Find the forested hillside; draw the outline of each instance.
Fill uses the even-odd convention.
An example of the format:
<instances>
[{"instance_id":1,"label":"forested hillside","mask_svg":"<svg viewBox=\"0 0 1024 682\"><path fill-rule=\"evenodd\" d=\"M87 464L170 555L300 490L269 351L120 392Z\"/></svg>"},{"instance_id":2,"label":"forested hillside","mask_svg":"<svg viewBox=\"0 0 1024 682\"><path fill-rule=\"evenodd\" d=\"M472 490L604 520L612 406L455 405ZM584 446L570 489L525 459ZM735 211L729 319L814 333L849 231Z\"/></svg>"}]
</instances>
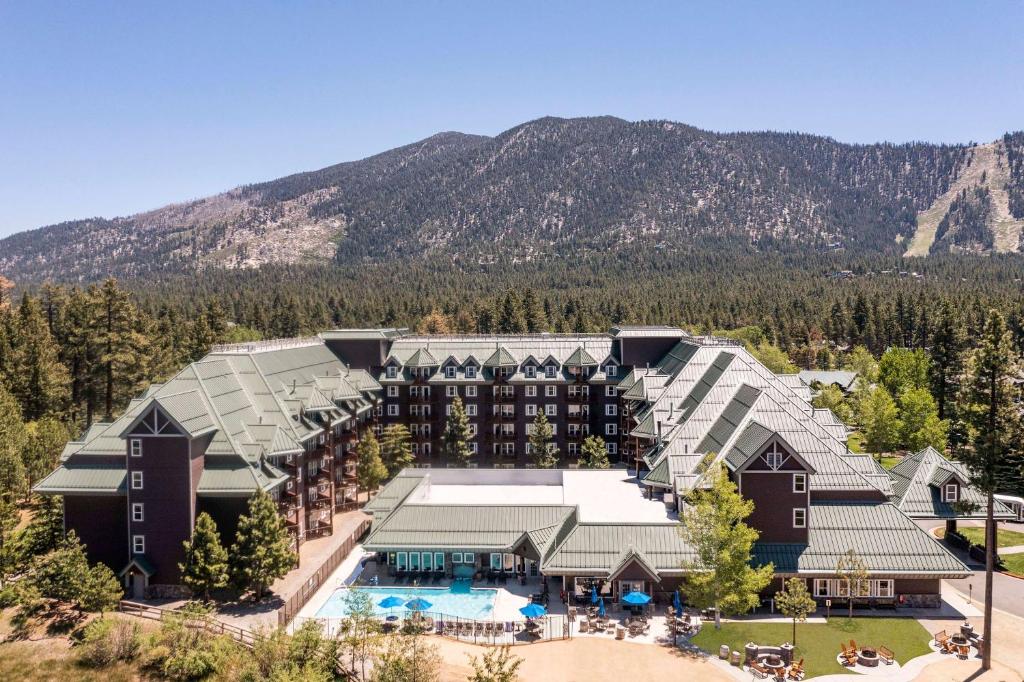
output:
<instances>
[{"instance_id":1,"label":"forested hillside","mask_svg":"<svg viewBox=\"0 0 1024 682\"><path fill-rule=\"evenodd\" d=\"M123 218L76 220L0 240L0 272L20 282L50 280L79 281L185 272L200 268L257 267L272 263L338 262L342 265L393 258L428 258L442 262L483 263L631 250L643 259L653 250L680 254L718 251L816 253L842 248L857 253L901 253L916 229L917 216L948 190L969 159L969 147L925 144L851 145L812 135L768 132L719 134L668 121L631 122L605 117L574 119L541 118L492 137L446 133L363 160L247 186L205 199Z\"/></svg>"}]
</instances>

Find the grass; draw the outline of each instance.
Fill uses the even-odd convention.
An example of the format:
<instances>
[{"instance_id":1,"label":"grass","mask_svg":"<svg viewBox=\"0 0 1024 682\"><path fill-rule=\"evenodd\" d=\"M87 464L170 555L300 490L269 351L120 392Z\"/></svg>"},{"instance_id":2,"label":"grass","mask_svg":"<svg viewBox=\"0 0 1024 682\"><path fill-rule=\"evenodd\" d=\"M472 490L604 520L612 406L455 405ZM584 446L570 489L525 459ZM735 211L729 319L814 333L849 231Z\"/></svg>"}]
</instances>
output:
<instances>
[{"instance_id":1,"label":"grass","mask_svg":"<svg viewBox=\"0 0 1024 682\"><path fill-rule=\"evenodd\" d=\"M17 641L0 644L0 680L31 680L35 682L66 682L71 679L80 682L130 682L146 678L142 677L137 669L127 664L119 664L101 669L93 669L80 665L67 647L67 641L44 640L40 641Z\"/></svg>"},{"instance_id":2,"label":"grass","mask_svg":"<svg viewBox=\"0 0 1024 682\"><path fill-rule=\"evenodd\" d=\"M928 645L930 634L915 620L908 618L862 617L858 618L832 617L825 623L806 623L797 625L796 659L804 658L807 677L839 673L847 670L835 660L840 651L840 643L848 643L851 638L861 645L886 646L894 652L898 662L903 664L912 659L930 652ZM743 652L745 644L752 641L762 645L778 645L792 639L792 623L744 621L723 623L721 630L715 630L713 623L706 623L692 641L706 651L716 656L721 644L727 644L732 650Z\"/></svg>"},{"instance_id":3,"label":"grass","mask_svg":"<svg viewBox=\"0 0 1024 682\"><path fill-rule=\"evenodd\" d=\"M1024 553L1002 555L1002 559L1005 566L1005 571L1020 576L1024 576Z\"/></svg>"},{"instance_id":4,"label":"grass","mask_svg":"<svg viewBox=\"0 0 1024 682\"><path fill-rule=\"evenodd\" d=\"M893 456L882 456L880 459L881 466L887 470L891 470L892 469L899 464L902 459L901 457Z\"/></svg>"},{"instance_id":5,"label":"grass","mask_svg":"<svg viewBox=\"0 0 1024 682\"><path fill-rule=\"evenodd\" d=\"M1001 528L997 528L997 548L1024 545L1024 533ZM978 527L961 527L957 529L974 544L984 545L984 528Z\"/></svg>"},{"instance_id":6,"label":"grass","mask_svg":"<svg viewBox=\"0 0 1024 682\"><path fill-rule=\"evenodd\" d=\"M860 431L855 431L849 434L847 442L850 450L853 453L864 453L864 443L865 437Z\"/></svg>"}]
</instances>

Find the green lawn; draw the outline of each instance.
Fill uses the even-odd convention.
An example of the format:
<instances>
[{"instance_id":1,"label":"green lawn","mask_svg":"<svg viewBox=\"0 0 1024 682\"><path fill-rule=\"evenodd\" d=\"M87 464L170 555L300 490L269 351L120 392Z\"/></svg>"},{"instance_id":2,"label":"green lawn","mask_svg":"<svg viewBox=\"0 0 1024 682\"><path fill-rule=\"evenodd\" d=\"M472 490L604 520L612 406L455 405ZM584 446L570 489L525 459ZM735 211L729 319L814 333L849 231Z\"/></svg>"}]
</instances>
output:
<instances>
[{"instance_id":1,"label":"green lawn","mask_svg":"<svg viewBox=\"0 0 1024 682\"><path fill-rule=\"evenodd\" d=\"M1013 573L1020 576L1024 576L1024 553L1014 554L1002 555L1002 559L1004 563L1007 572Z\"/></svg>"},{"instance_id":2,"label":"green lawn","mask_svg":"<svg viewBox=\"0 0 1024 682\"><path fill-rule=\"evenodd\" d=\"M804 657L807 677L811 677L842 672L846 669L836 661L841 643L848 643L851 638L861 645L886 646L894 652L897 660L902 664L914 658L931 652L928 646L930 635L918 622L910 618L856 617L852 620L844 617L832 617L827 623L797 624L797 659ZM721 630L716 630L713 623L705 623L693 642L716 657L721 644L728 644L732 650L743 652L745 643L753 641L758 644L772 646L792 640L792 623L735 621L723 624Z\"/></svg>"},{"instance_id":3,"label":"green lawn","mask_svg":"<svg viewBox=\"0 0 1024 682\"><path fill-rule=\"evenodd\" d=\"M1001 528L997 528L997 548L1024 545L1024 533L1009 530ZM974 544L984 545L984 528L980 527L958 527L958 530Z\"/></svg>"},{"instance_id":4,"label":"green lawn","mask_svg":"<svg viewBox=\"0 0 1024 682\"><path fill-rule=\"evenodd\" d=\"M860 453L864 452L863 441L864 443L864 436L860 431L855 431L850 434L847 441L850 451L854 453Z\"/></svg>"},{"instance_id":5,"label":"green lawn","mask_svg":"<svg viewBox=\"0 0 1024 682\"><path fill-rule=\"evenodd\" d=\"M893 469L897 465L901 462L902 458L894 456L885 456L883 455L880 459L881 466L887 470Z\"/></svg>"}]
</instances>

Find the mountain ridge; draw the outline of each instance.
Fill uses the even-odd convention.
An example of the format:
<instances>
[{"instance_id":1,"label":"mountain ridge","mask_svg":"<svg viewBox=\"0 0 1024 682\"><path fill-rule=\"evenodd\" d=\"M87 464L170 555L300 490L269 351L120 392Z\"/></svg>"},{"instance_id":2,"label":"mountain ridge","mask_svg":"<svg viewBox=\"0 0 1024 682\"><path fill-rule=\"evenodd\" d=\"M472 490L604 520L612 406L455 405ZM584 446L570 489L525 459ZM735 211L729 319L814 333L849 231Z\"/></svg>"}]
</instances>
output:
<instances>
[{"instance_id":1,"label":"mountain ridge","mask_svg":"<svg viewBox=\"0 0 1024 682\"><path fill-rule=\"evenodd\" d=\"M902 254L920 231L920 217L942 200L948 205L939 220L953 210L949 190L970 171L979 146L908 143L849 144L805 133L752 132L718 133L671 121L631 121L604 116L583 118L545 117L521 124L492 137L448 131L362 159L241 186L215 195L118 218L89 218L44 227L0 239L0 273L21 281L96 279L111 274L126 277L217 268L259 267L267 263L342 262L418 257L484 262L501 257L524 260L640 245L689 252L712 248L750 251L849 250ZM998 240L985 235L996 228L996 219L1024 219L1024 133L1012 133L993 143L1001 148L998 210L968 203L992 199L966 197L957 205L959 220L975 221L968 227L946 220L946 239L934 239L928 250L1019 250L1019 232L1003 229Z\"/></svg>"}]
</instances>

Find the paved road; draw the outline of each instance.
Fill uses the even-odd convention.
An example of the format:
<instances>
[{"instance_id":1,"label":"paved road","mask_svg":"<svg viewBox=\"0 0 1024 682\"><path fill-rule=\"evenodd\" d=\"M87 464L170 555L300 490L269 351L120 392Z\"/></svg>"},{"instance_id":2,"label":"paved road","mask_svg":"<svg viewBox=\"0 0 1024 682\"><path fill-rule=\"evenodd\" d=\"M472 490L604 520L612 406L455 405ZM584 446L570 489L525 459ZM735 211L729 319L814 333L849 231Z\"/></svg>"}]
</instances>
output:
<instances>
[{"instance_id":1,"label":"paved road","mask_svg":"<svg viewBox=\"0 0 1024 682\"><path fill-rule=\"evenodd\" d=\"M1024 580L996 572L993 577L994 607L1024 619ZM944 581L950 586L958 591L963 595L972 599L974 604L981 608L983 602L985 581L984 565L969 558L965 552L947 546L948 549L972 569L973 575L965 579ZM927 529L945 525L945 521L920 521L919 525ZM982 526L982 522L960 521L959 526ZM1021 524L1005 524L1016 531Z\"/></svg>"}]
</instances>

